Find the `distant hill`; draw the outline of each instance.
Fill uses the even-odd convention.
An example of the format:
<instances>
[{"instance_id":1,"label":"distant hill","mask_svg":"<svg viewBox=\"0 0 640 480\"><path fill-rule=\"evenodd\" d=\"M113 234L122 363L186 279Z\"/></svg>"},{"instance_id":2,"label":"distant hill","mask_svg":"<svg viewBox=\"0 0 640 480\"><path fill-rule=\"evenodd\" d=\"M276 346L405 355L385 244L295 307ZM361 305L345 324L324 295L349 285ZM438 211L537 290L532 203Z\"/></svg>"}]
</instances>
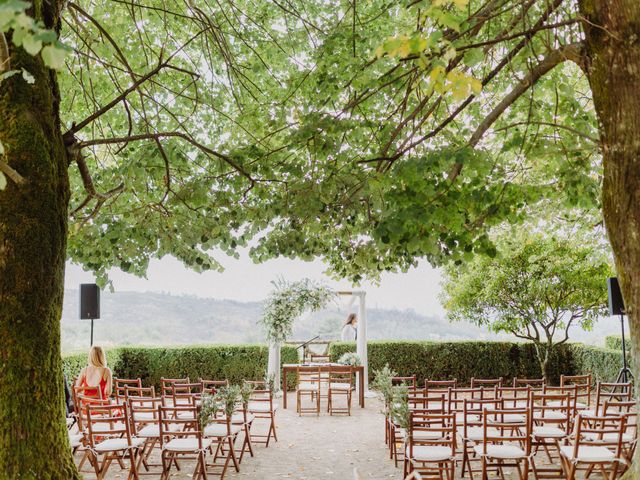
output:
<instances>
[{"instance_id":1,"label":"distant hill","mask_svg":"<svg viewBox=\"0 0 640 480\"><path fill-rule=\"evenodd\" d=\"M262 314L262 304L258 302L240 302L190 296L177 296L163 293L119 292L101 292L101 319L94 322L94 342L104 345L177 345L207 343L228 343L259 342L264 340L264 333L256 323ZM393 310L372 308L367 310L368 339L473 339L488 338L492 335L470 324L452 324L440 317L421 315L411 310ZM78 319L79 305L79 294L77 290L66 290L62 319L62 350L69 351L87 348L89 343L90 322ZM292 339L308 339L320 334L323 339L338 339L343 319L349 312L332 306L326 310L304 316L296 322Z\"/></svg>"}]
</instances>

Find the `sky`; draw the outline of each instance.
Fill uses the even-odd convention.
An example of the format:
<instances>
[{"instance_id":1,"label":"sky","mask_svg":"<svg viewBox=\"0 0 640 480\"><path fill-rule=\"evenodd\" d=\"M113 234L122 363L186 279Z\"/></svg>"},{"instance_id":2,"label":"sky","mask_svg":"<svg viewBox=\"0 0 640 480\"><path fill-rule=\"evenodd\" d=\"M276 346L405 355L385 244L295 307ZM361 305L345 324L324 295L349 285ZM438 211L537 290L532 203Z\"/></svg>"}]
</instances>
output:
<instances>
[{"instance_id":1,"label":"sky","mask_svg":"<svg viewBox=\"0 0 640 480\"><path fill-rule=\"evenodd\" d=\"M262 301L272 289L271 282L281 277L288 281L310 278L322 281L332 288L365 290L367 303L370 308L385 308L412 309L421 314L444 316L444 311L438 299L440 291L441 273L424 261L406 273L388 273L383 275L379 284L364 283L356 288L347 281L336 281L324 275L325 265L319 260L308 262L286 259L276 259L260 264L254 264L243 251L239 260L229 257L216 258L225 266L225 271L197 273L187 268L172 256L150 262L146 280L114 269L110 274L115 291L163 292L179 295L192 295L203 297L241 301ZM65 286L69 289L77 289L80 283L94 283L94 277L91 272L86 272L79 266L67 263Z\"/></svg>"}]
</instances>

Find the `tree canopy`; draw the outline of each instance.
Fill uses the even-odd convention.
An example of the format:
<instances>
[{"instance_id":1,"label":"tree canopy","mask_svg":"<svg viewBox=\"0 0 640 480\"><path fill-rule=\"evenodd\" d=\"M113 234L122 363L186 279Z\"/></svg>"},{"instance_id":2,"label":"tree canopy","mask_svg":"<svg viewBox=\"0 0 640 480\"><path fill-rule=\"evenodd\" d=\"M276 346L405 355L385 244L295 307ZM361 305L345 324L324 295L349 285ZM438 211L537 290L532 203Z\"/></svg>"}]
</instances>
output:
<instances>
[{"instance_id":1,"label":"tree canopy","mask_svg":"<svg viewBox=\"0 0 640 480\"><path fill-rule=\"evenodd\" d=\"M517 234L510 233L498 239L498 254L494 259L479 255L471 261L457 266L452 264L445 269L445 279L443 283L443 303L452 321L466 320L478 325L487 327L496 333L505 332L534 343L541 365L542 373L546 374L547 362L554 346L568 341L570 328L577 325L589 331L595 320L606 314L607 295L606 280L613 272L605 250L593 246L598 242L575 234L570 238L540 233L521 232Z\"/></svg>"}]
</instances>

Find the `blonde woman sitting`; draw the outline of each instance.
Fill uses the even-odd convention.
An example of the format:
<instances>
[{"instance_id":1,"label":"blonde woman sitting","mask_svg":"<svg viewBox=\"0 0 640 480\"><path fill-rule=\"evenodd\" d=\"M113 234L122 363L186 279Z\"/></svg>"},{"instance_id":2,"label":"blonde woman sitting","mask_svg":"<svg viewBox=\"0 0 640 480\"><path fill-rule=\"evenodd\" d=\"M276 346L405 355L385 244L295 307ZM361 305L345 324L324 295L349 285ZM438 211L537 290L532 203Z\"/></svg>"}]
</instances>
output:
<instances>
[{"instance_id":1,"label":"blonde woman sitting","mask_svg":"<svg viewBox=\"0 0 640 480\"><path fill-rule=\"evenodd\" d=\"M88 365L82 369L76 382L76 386L84 387L86 396L104 399L108 399L112 392L112 372L108 367L105 353L102 347L98 346L92 346L88 356Z\"/></svg>"}]
</instances>

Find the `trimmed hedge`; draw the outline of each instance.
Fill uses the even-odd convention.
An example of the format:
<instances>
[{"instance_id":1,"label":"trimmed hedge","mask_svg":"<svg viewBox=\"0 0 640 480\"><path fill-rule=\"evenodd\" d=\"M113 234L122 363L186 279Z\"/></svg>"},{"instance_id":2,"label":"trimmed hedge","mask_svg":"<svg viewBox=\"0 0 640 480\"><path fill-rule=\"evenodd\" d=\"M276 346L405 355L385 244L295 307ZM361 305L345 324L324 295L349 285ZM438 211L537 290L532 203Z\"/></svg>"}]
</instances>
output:
<instances>
[{"instance_id":1,"label":"trimmed hedge","mask_svg":"<svg viewBox=\"0 0 640 480\"><path fill-rule=\"evenodd\" d=\"M158 389L161 377L180 378L187 376L191 379L226 379L233 384L239 384L245 379L260 380L264 378L268 360L268 346L259 344L242 344L240 345L221 345L174 347L124 347L107 350L107 361L115 376L123 378L141 378L144 385L155 385ZM68 378L75 377L87 362L86 353L63 356L63 370ZM282 363L298 363L298 353L295 347L284 345L281 352Z\"/></svg>"},{"instance_id":2,"label":"trimmed hedge","mask_svg":"<svg viewBox=\"0 0 640 480\"><path fill-rule=\"evenodd\" d=\"M469 385L471 377L484 378L496 378L501 376L509 380L514 377L536 378L541 376L539 365L533 345L529 343L507 342L482 342L470 341L448 342L418 341L370 341L368 345L369 371L370 380L374 379L372 373L387 364L401 376L416 374L418 383L422 383L426 378L441 379L456 378L463 385ZM550 360L550 383L558 383L561 374L593 373L594 380L614 380L622 362L620 352L578 344L566 344L558 347ZM329 351L333 362L346 352L355 351L355 342L331 343Z\"/></svg>"}]
</instances>

